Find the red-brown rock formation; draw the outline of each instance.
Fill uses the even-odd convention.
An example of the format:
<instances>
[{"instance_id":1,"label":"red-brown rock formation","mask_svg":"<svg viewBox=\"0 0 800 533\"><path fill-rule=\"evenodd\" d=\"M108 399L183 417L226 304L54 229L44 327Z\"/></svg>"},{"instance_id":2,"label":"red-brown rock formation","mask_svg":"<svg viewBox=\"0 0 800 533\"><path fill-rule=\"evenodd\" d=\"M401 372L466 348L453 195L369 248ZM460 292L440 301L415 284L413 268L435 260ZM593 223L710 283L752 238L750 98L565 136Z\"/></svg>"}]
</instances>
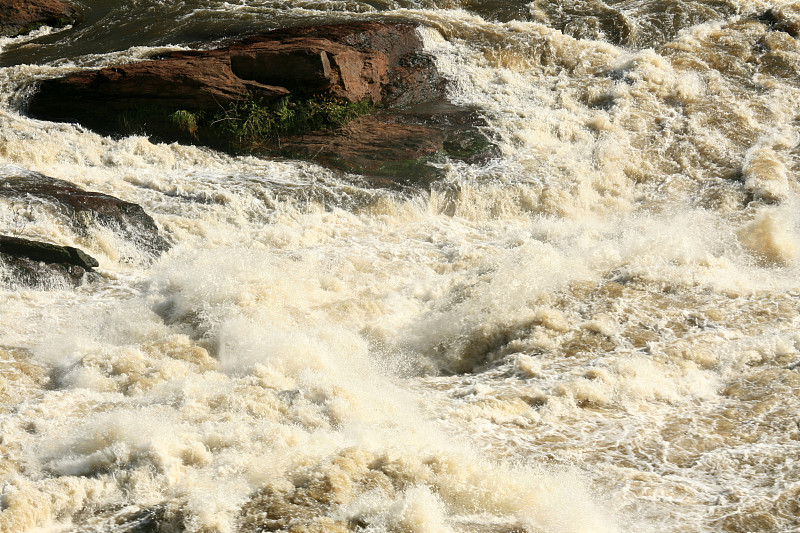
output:
<instances>
[{"instance_id":1,"label":"red-brown rock formation","mask_svg":"<svg viewBox=\"0 0 800 533\"><path fill-rule=\"evenodd\" d=\"M81 72L62 78L43 81L29 104L29 112L39 118L58 121L76 121L99 131L114 132L119 130L119 124L109 123L108 116L128 110L154 106L175 109L218 111L230 103L254 97L268 100L291 94L323 93L355 102L367 99L376 104L384 103L384 89L416 68L408 58L421 51L422 45L412 24L359 23L279 30L251 37L227 47L208 51L184 51L166 54L149 61ZM429 61L425 66L427 79L432 83L419 97L414 97L415 87L410 87L401 95L404 103L415 103L441 96L442 83ZM394 98L400 98L395 87L389 94Z\"/></svg>"},{"instance_id":2,"label":"red-brown rock formation","mask_svg":"<svg viewBox=\"0 0 800 533\"><path fill-rule=\"evenodd\" d=\"M101 132L116 134L144 133L163 140L198 143L238 152L245 151L316 160L325 165L349 171L416 182L425 181L418 175L435 156L446 155L465 160L478 152L486 156L486 143L473 120L463 120L464 110L449 106L449 111L437 111L435 121L423 113L386 111L443 101L445 84L431 56L425 54L415 24L355 22L344 24L282 29L246 38L214 50L172 52L144 62L75 73L63 78L43 81L29 103L28 113L40 119L77 122ZM345 130L296 131L280 130L278 136L242 139L241 131L220 130L219 124L232 124L231 105L248 101L266 105L288 95L300 102L305 98L328 98L338 102L369 103L381 114L364 119ZM180 127L171 121L179 110L186 121ZM447 118L448 113L460 116L455 121Z\"/></svg>"},{"instance_id":3,"label":"red-brown rock formation","mask_svg":"<svg viewBox=\"0 0 800 533\"><path fill-rule=\"evenodd\" d=\"M74 8L58 0L0 0L0 35L12 36L29 32L43 25L55 26L57 27L72 23L76 20L77 13Z\"/></svg>"}]
</instances>

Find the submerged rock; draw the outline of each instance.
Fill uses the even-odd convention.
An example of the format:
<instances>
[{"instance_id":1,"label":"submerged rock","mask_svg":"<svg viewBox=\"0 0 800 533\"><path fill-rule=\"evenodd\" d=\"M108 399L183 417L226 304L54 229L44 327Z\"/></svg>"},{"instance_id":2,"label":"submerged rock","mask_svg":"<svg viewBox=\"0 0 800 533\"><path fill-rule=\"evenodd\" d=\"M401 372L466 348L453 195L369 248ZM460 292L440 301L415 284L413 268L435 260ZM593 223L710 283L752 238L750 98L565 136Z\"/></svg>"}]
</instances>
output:
<instances>
[{"instance_id":1,"label":"submerged rock","mask_svg":"<svg viewBox=\"0 0 800 533\"><path fill-rule=\"evenodd\" d=\"M99 266L98 261L81 250L70 246L63 246L35 241L12 236L0 235L0 252L16 257L21 257L46 263L59 263L77 266L87 271L91 271L95 267Z\"/></svg>"},{"instance_id":2,"label":"submerged rock","mask_svg":"<svg viewBox=\"0 0 800 533\"><path fill-rule=\"evenodd\" d=\"M168 249L170 245L161 235L154 221L140 206L103 193L87 191L69 182L49 177L38 173L22 171L11 175L0 173L0 199L29 204L33 202L38 202L46 204L62 216L77 234L87 234L90 228L100 226L108 228L148 255L155 256Z\"/></svg>"},{"instance_id":3,"label":"submerged rock","mask_svg":"<svg viewBox=\"0 0 800 533\"><path fill-rule=\"evenodd\" d=\"M43 288L62 282L75 286L80 284L85 274L91 271L100 264L93 258L81 250L70 246L63 246L4 235L0 235L0 268L0 273L4 283L13 284L17 283L22 285Z\"/></svg>"},{"instance_id":4,"label":"submerged rock","mask_svg":"<svg viewBox=\"0 0 800 533\"><path fill-rule=\"evenodd\" d=\"M74 23L77 18L77 12L73 7L58 0L0 0L0 35L13 36L27 33L45 25L59 27Z\"/></svg>"},{"instance_id":5,"label":"submerged rock","mask_svg":"<svg viewBox=\"0 0 800 533\"><path fill-rule=\"evenodd\" d=\"M793 37L798 38L800 35L800 19L791 8L787 9L783 7L769 9L757 18L774 31L781 31L787 33Z\"/></svg>"},{"instance_id":6,"label":"submerged rock","mask_svg":"<svg viewBox=\"0 0 800 533\"><path fill-rule=\"evenodd\" d=\"M439 109L436 120L413 119L404 109L426 103L443 102L445 85L431 57L424 53L416 25L373 22L352 23L283 29L249 37L216 50L171 52L143 62L80 72L61 78L42 81L29 103L28 112L39 119L80 123L99 132L111 134L148 134L159 140L202 144L236 153L243 152L314 159L334 168L403 180L418 178L414 163L433 154L467 160L485 154L488 141L480 134L478 117L463 121L464 110L449 105ZM457 129L465 132L467 137L483 141L462 143L463 150L450 151L442 149ZM373 115L346 130L341 127L364 115ZM388 168L407 168L408 173L382 171Z\"/></svg>"}]
</instances>

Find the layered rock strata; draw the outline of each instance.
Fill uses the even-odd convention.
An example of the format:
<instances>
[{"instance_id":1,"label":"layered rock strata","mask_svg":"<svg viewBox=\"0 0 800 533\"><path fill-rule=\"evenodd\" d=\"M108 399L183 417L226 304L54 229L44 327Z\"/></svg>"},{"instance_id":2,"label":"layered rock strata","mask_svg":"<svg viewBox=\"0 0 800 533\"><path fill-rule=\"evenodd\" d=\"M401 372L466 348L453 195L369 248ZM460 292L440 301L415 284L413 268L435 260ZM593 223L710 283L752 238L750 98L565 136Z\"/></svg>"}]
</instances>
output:
<instances>
[{"instance_id":1,"label":"layered rock strata","mask_svg":"<svg viewBox=\"0 0 800 533\"><path fill-rule=\"evenodd\" d=\"M323 93L352 102L367 100L374 104L390 105L399 98L407 105L441 97L443 85L432 62L413 66L411 56L422 53L422 44L413 25L364 22L350 24L287 29L250 37L226 47L208 51L183 51L164 54L149 61L80 72L61 78L42 81L29 106L29 113L40 118L59 121L74 121L103 132L117 132L122 125L109 122L109 116L137 109L160 107L164 109L215 112L234 102L254 98L273 100L290 94L303 95ZM397 90L398 79L415 77L408 72L421 69L428 73L422 92L413 84L404 84L403 90Z\"/></svg>"}]
</instances>

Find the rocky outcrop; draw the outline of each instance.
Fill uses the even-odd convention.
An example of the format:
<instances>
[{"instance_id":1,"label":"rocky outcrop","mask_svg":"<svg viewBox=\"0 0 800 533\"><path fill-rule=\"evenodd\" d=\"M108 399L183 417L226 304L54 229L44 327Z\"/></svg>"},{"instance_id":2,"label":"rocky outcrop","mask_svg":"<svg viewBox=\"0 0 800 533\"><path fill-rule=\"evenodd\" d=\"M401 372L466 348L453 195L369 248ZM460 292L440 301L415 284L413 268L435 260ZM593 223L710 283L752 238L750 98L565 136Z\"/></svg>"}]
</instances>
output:
<instances>
[{"instance_id":1,"label":"rocky outcrop","mask_svg":"<svg viewBox=\"0 0 800 533\"><path fill-rule=\"evenodd\" d=\"M27 204L39 203L52 210L79 235L87 235L91 228L100 226L110 229L148 255L155 256L169 248L169 244L161 235L154 221L139 205L121 200L110 195L85 190L69 182L53 178L38 173L19 171L21 172L0 174L0 199L4 199L10 203L12 207L15 202Z\"/></svg>"},{"instance_id":2,"label":"rocky outcrop","mask_svg":"<svg viewBox=\"0 0 800 533\"><path fill-rule=\"evenodd\" d=\"M91 271L100 264L93 258L81 250L70 246L63 246L4 235L0 235L0 277L5 284L19 284L39 288L47 288L51 286L65 283L74 286L79 285L87 272Z\"/></svg>"},{"instance_id":3,"label":"rocky outcrop","mask_svg":"<svg viewBox=\"0 0 800 533\"><path fill-rule=\"evenodd\" d=\"M16 257L21 257L46 263L58 263L80 267L87 272L100 265L96 260L81 250L70 246L62 246L34 241L16 237L0 235L0 252Z\"/></svg>"},{"instance_id":4,"label":"rocky outcrop","mask_svg":"<svg viewBox=\"0 0 800 533\"><path fill-rule=\"evenodd\" d=\"M368 100L375 104L400 98L396 85L412 70L418 70L411 57L421 53L422 44L413 25L363 22L350 24L279 30L248 38L224 48L206 51L182 51L162 55L151 61L81 72L62 78L43 81L29 103L28 112L39 118L58 121L74 121L104 132L118 132L125 124L108 120L110 116L151 108L212 112L223 110L229 103L253 98L272 100L291 94L300 95L324 93L353 102ZM402 95L403 103L415 103L442 95L432 61L423 66L435 87L425 87L424 95L416 96L411 85Z\"/></svg>"},{"instance_id":5,"label":"rocky outcrop","mask_svg":"<svg viewBox=\"0 0 800 533\"><path fill-rule=\"evenodd\" d=\"M251 96L270 99L289 94L285 88L266 86L255 81L238 78L230 69L230 57L212 50L212 52L180 52L158 60L106 68L96 71L86 71L62 78L42 81L27 110L33 116L51 121L77 122L102 133L132 133L125 130L135 121L162 110L188 109L193 111L221 109L231 102L244 99Z\"/></svg>"},{"instance_id":6,"label":"rocky outcrop","mask_svg":"<svg viewBox=\"0 0 800 533\"><path fill-rule=\"evenodd\" d=\"M13 36L27 33L44 25L59 27L74 23L77 18L77 12L73 7L58 0L0 0L0 35Z\"/></svg>"},{"instance_id":7,"label":"rocky outcrop","mask_svg":"<svg viewBox=\"0 0 800 533\"><path fill-rule=\"evenodd\" d=\"M160 140L202 144L235 152L248 152L313 159L332 167L386 177L380 169L414 167L405 163L430 159L432 155L469 159L486 152L479 119L463 120L463 111L450 106L448 111L438 111L436 120L409 118L413 113L394 112L427 103L443 102L445 83L423 46L415 25L372 22L283 29L251 36L215 50L173 52L144 62L76 73L67 77L43 81L29 102L28 112L39 119L77 122L102 133L119 134L144 133ZM337 117L350 113L349 104L380 112L346 129L335 131L344 121ZM457 129L465 130L470 139L483 141L462 143L464 151L444 150ZM315 115L299 121L301 113L317 113L321 109L329 114L320 119ZM469 152L468 147L480 145L481 150ZM252 115L239 116L244 110Z\"/></svg>"}]
</instances>

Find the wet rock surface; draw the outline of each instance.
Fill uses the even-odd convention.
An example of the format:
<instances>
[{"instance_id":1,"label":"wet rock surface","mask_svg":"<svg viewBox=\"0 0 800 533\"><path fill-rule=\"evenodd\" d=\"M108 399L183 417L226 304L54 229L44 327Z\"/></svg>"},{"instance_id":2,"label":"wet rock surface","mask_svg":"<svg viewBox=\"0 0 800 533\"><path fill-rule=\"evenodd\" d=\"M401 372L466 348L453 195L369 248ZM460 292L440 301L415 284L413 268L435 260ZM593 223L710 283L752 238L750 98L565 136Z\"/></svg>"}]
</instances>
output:
<instances>
[{"instance_id":1,"label":"wet rock surface","mask_svg":"<svg viewBox=\"0 0 800 533\"><path fill-rule=\"evenodd\" d=\"M100 264L96 260L78 248L67 246L63 246L4 235L0 235L0 252L16 257L23 257L35 261L47 263L60 263L79 267L86 271L91 271Z\"/></svg>"},{"instance_id":2,"label":"wet rock surface","mask_svg":"<svg viewBox=\"0 0 800 533\"><path fill-rule=\"evenodd\" d=\"M92 514L88 513L85 520L79 519L74 529L69 529L67 533L105 532L118 533L161 533L167 531L178 531L182 529L178 517L171 516L173 513L169 513L164 505L159 505L151 508L141 508L137 506L131 506L120 508L113 508L96 511Z\"/></svg>"},{"instance_id":3,"label":"wet rock surface","mask_svg":"<svg viewBox=\"0 0 800 533\"><path fill-rule=\"evenodd\" d=\"M27 204L36 203L45 204L62 216L65 223L70 225L77 234L87 234L92 227L101 226L108 228L147 254L155 256L169 248L168 242L162 237L155 222L140 206L103 193L88 191L66 181L50 177L34 172L19 172L11 175L5 174L0 175L0 199Z\"/></svg>"},{"instance_id":4,"label":"wet rock surface","mask_svg":"<svg viewBox=\"0 0 800 533\"><path fill-rule=\"evenodd\" d=\"M0 234L0 268L0 278L7 284L18 284L39 288L48 288L55 285L64 284L75 286L79 285L87 272L91 271L100 264L93 258L78 248L53 244Z\"/></svg>"},{"instance_id":5,"label":"wet rock surface","mask_svg":"<svg viewBox=\"0 0 800 533\"><path fill-rule=\"evenodd\" d=\"M471 112L444 102L445 84L431 56L425 53L415 25L370 22L282 29L247 37L217 50L172 52L144 62L76 73L67 77L43 81L27 106L30 115L47 120L77 122L102 133L117 134L145 133L157 140L202 144L236 153L247 152L315 160L326 166L376 177L425 182L436 169L428 164L433 156L473 161L488 155L487 141L480 132L481 120ZM254 102L266 109L290 98L299 108L326 105L333 101L358 105L366 103L373 111L342 128L326 124L280 132L275 135L247 137L221 129L231 120L230 109L242 102ZM440 105L434 116L418 109L421 104ZM447 150L446 145L461 145L459 150Z\"/></svg>"},{"instance_id":6,"label":"wet rock surface","mask_svg":"<svg viewBox=\"0 0 800 533\"><path fill-rule=\"evenodd\" d=\"M476 112L443 102L408 107L401 110L381 111L358 119L340 129L319 131L281 139L279 144L264 149L288 158L311 159L325 166L368 176L374 184L385 185L399 184L426 187L436 180L440 171L437 164L446 162L447 158L475 162L495 156L495 148L480 131L483 121Z\"/></svg>"},{"instance_id":7,"label":"wet rock surface","mask_svg":"<svg viewBox=\"0 0 800 533\"><path fill-rule=\"evenodd\" d=\"M789 10L785 10L777 7L776 9L769 9L759 16L757 19L767 25L771 30L785 32L795 38L800 37L800 20L796 17L791 17Z\"/></svg>"},{"instance_id":8,"label":"wet rock surface","mask_svg":"<svg viewBox=\"0 0 800 533\"><path fill-rule=\"evenodd\" d=\"M28 33L44 25L59 27L74 23L77 19L78 14L75 8L58 0L0 0L0 35L11 36Z\"/></svg>"}]
</instances>

